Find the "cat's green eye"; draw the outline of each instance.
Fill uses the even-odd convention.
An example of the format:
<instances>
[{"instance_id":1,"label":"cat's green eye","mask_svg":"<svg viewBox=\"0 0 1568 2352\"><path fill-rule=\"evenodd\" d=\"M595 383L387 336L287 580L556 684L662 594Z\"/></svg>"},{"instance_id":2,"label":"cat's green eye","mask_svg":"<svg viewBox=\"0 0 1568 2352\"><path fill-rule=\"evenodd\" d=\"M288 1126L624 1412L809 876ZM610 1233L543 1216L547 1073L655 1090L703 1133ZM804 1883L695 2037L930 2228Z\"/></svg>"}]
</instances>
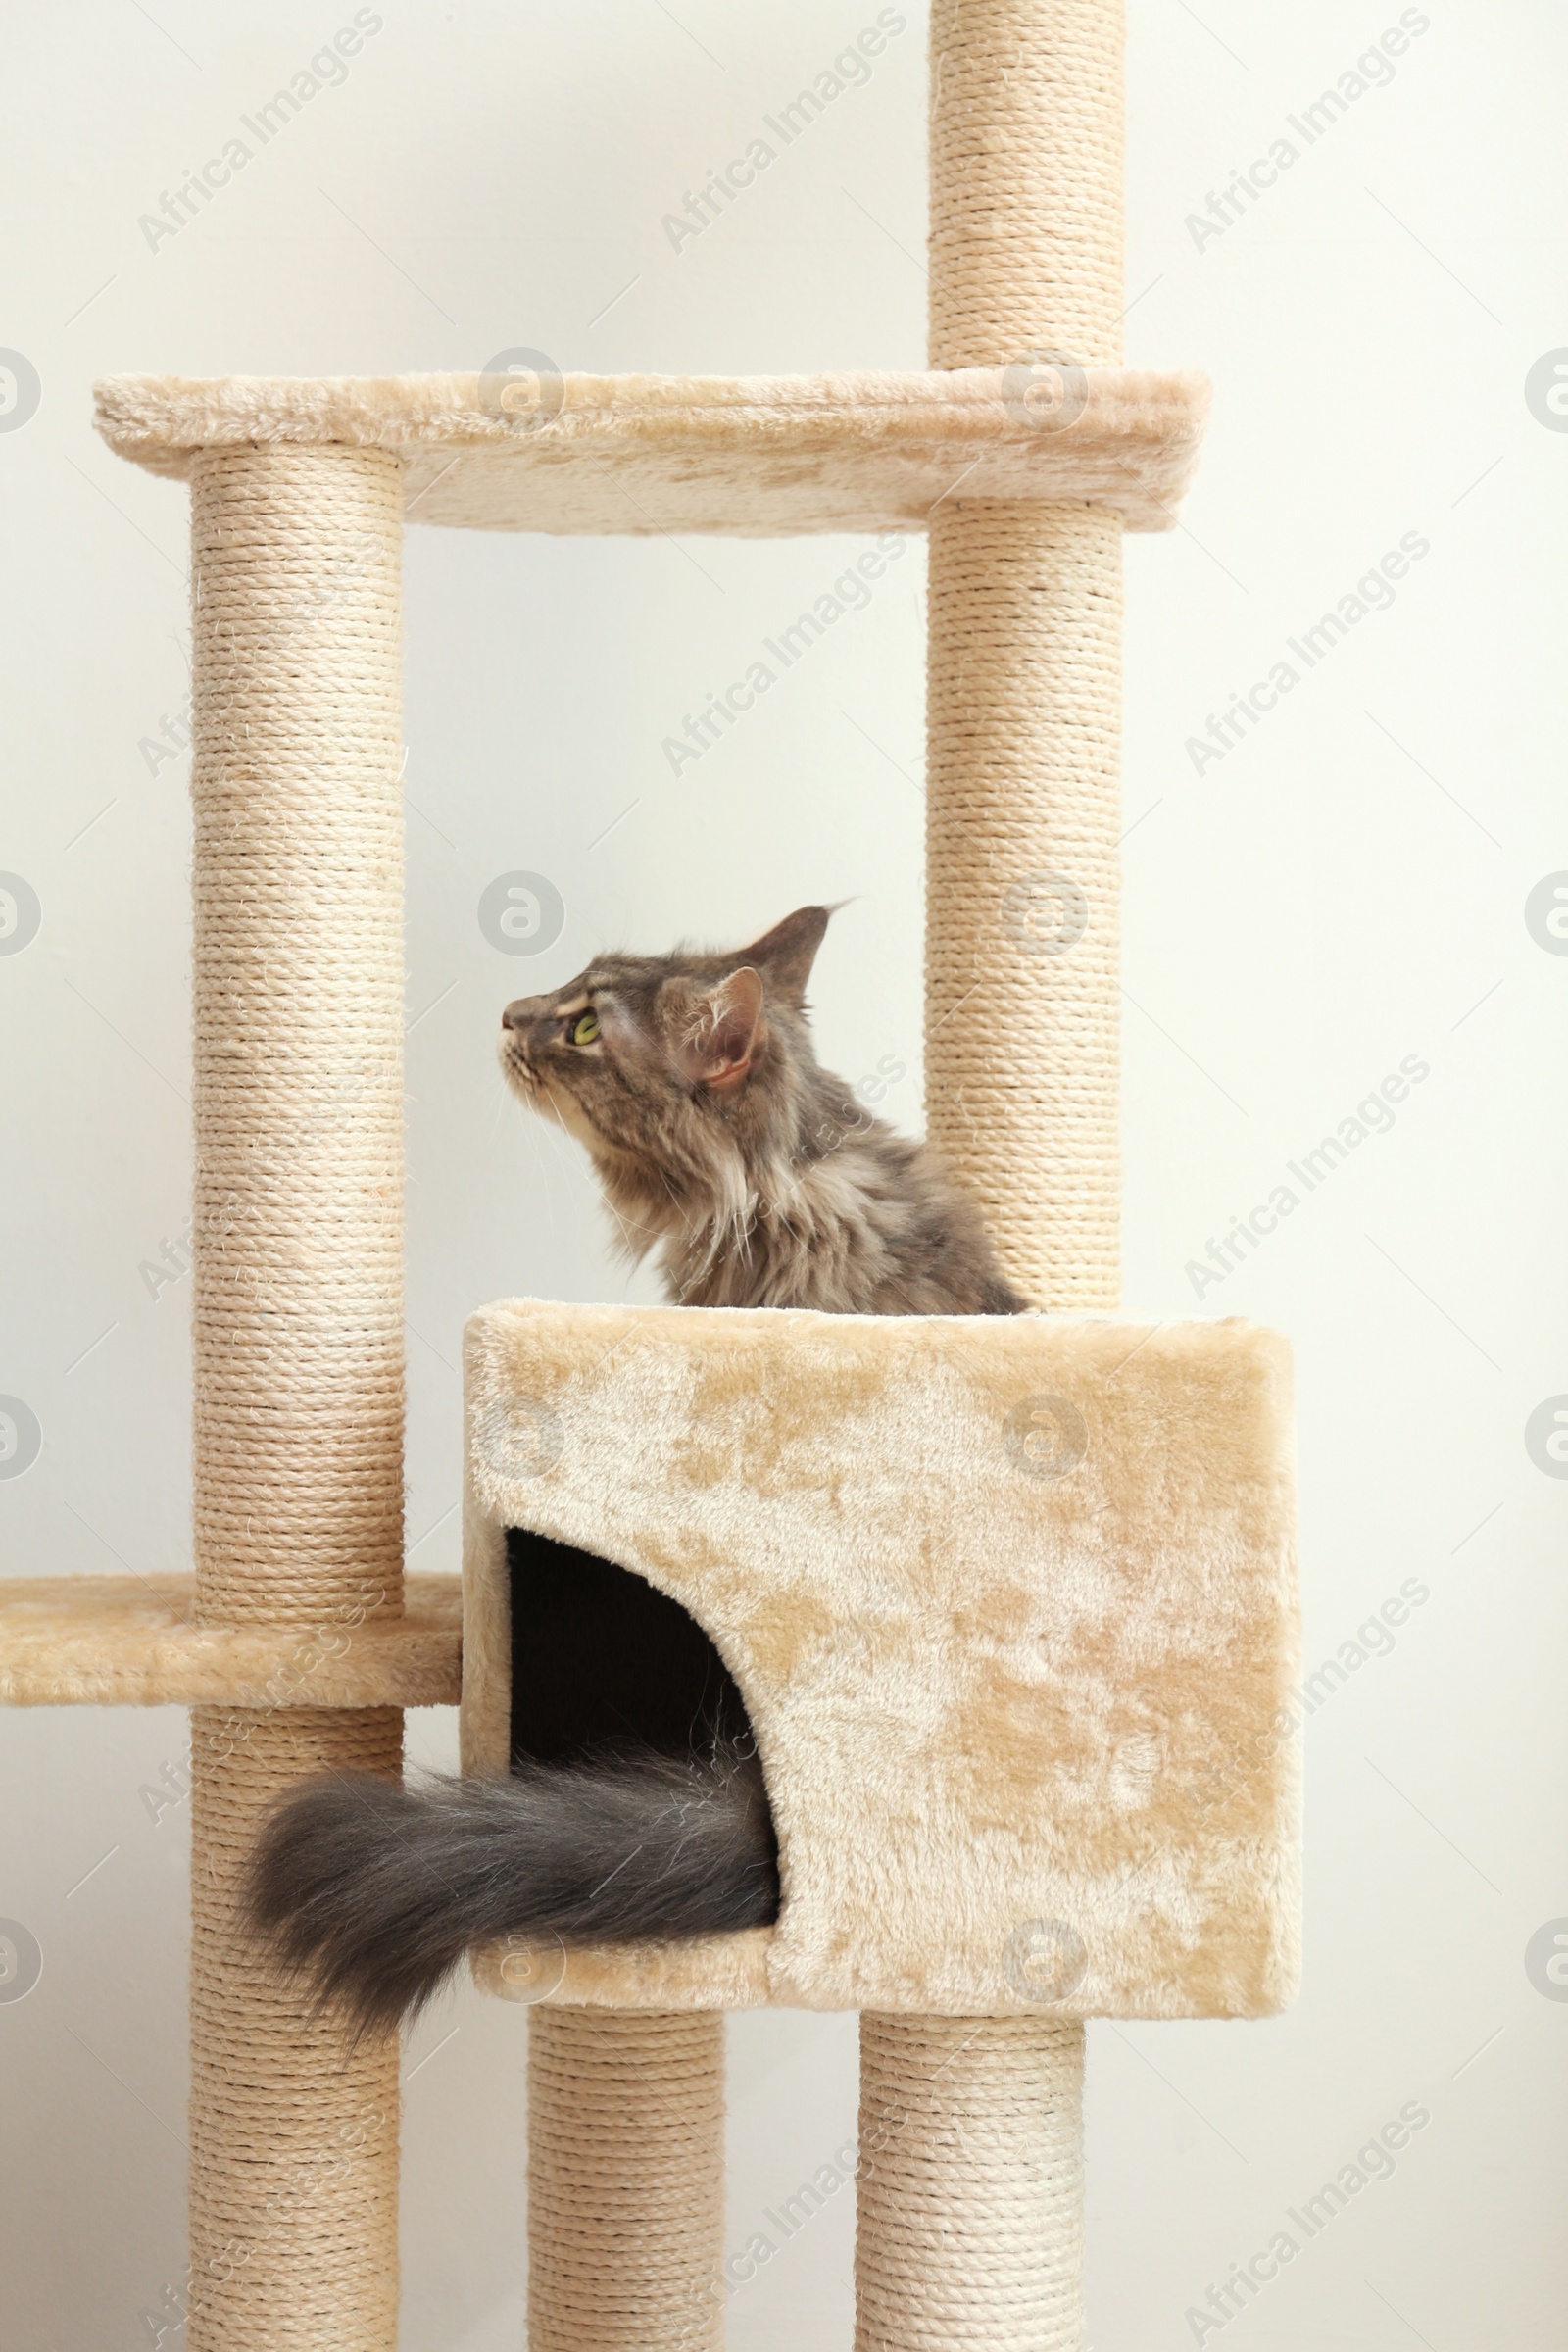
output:
<instances>
[{"instance_id":1,"label":"cat's green eye","mask_svg":"<svg viewBox=\"0 0 1568 2352\"><path fill-rule=\"evenodd\" d=\"M586 1046L596 1041L600 1034L600 1024L597 1014L589 1009L578 1017L571 1031L572 1042L579 1046Z\"/></svg>"}]
</instances>

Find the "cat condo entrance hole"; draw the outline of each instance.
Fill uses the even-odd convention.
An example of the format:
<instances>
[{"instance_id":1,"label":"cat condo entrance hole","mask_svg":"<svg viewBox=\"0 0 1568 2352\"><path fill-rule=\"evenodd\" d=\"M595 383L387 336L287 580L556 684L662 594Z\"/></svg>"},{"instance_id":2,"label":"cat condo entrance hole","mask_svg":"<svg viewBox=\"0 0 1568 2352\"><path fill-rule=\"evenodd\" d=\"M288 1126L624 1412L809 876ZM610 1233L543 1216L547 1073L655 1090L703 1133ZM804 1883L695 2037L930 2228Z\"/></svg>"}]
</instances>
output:
<instances>
[{"instance_id":1,"label":"cat condo entrance hole","mask_svg":"<svg viewBox=\"0 0 1568 2352\"><path fill-rule=\"evenodd\" d=\"M706 1754L719 1741L750 1754L757 1744L742 1693L712 1640L687 1608L641 1576L592 1552L514 1526L505 1538L511 1619L511 1760L559 1765L592 1755L648 1749L677 1758Z\"/></svg>"}]
</instances>

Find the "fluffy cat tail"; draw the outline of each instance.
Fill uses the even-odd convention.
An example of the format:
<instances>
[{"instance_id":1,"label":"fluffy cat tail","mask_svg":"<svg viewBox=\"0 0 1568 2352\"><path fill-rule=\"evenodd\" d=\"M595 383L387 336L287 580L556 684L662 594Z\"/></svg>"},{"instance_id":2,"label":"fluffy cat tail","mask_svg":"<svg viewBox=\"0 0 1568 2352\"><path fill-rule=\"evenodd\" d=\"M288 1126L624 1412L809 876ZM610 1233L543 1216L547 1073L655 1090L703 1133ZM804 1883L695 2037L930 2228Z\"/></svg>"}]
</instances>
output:
<instances>
[{"instance_id":1,"label":"fluffy cat tail","mask_svg":"<svg viewBox=\"0 0 1568 2352\"><path fill-rule=\"evenodd\" d=\"M287 1971L307 1981L319 2000L341 2002L358 2032L389 2029L420 2009L473 1944L504 1936L569 1944L651 1941L770 1924L778 1908L777 1846L757 1759L723 1748L686 1761L650 1751L551 1766L525 1762L497 1780L429 1776L406 1786L366 1771L323 1777L304 1785L272 1811L252 1853L242 1892L242 1917Z\"/></svg>"}]
</instances>

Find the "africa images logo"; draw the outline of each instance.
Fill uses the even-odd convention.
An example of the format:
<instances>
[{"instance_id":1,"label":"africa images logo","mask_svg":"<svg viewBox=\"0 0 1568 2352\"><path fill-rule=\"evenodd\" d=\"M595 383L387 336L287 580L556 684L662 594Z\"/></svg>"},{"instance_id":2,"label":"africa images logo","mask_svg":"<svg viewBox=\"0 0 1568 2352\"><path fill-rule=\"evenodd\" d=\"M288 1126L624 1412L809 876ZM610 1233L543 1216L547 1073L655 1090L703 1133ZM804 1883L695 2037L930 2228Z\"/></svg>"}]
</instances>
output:
<instances>
[{"instance_id":1,"label":"africa images logo","mask_svg":"<svg viewBox=\"0 0 1568 2352\"><path fill-rule=\"evenodd\" d=\"M516 869L495 877L480 897L477 912L480 931L492 947L511 956L531 956L545 952L561 935L565 923L565 907L560 893L548 877L530 870Z\"/></svg>"}]
</instances>

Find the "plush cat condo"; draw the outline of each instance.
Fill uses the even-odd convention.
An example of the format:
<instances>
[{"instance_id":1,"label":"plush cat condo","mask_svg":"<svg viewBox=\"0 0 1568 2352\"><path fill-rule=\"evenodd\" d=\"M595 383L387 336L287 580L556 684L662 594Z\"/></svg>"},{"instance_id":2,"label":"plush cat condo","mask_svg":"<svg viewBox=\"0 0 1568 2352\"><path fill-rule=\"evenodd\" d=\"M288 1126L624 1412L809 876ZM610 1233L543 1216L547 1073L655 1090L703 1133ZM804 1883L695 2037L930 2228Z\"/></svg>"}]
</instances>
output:
<instances>
[{"instance_id":1,"label":"plush cat condo","mask_svg":"<svg viewBox=\"0 0 1568 2352\"><path fill-rule=\"evenodd\" d=\"M969 2016L1050 2009L1054 2015L1258 2015L1281 2005L1296 1968L1293 1750L1277 1738L1294 1611L1288 1360L1276 1337L1241 1323L1134 1328L1108 1321L861 1318L765 1310L569 1308L520 1300L484 1310L468 1329L469 1483L464 1695L465 1768L503 1772L530 1726L513 1697L513 1592L526 1620L529 1534L646 1579L707 1629L739 1687L761 1756L780 1844L784 1897L778 1927L645 1952L493 1954L483 1972L495 1990L576 2003L707 2009L764 2003Z\"/></svg>"},{"instance_id":2,"label":"plush cat condo","mask_svg":"<svg viewBox=\"0 0 1568 2352\"><path fill-rule=\"evenodd\" d=\"M759 1744L780 1845L777 1925L647 1953L491 1951L479 1968L497 1991L529 2000L531 2352L714 2352L723 2335L721 2010L765 2001L861 2010L858 2352L1066 2352L1080 2340L1082 2018L1263 2015L1290 1997L1298 1943L1295 1753L1278 1727L1295 1657L1288 1366L1282 1342L1243 1324L1118 1324L1117 891L1120 533L1170 524L1202 431L1201 380L1120 367L1122 24L1113 0L938 0L931 18L931 370L776 380L532 375L321 381L119 378L99 387L99 427L122 454L192 487L194 612L195 1580L154 1593L112 1580L19 1580L0 1607L0 1694L19 1701L192 1704L191 2352L385 2352L396 2340L397 2053L311 2015L235 1932L234 1886L259 1821L278 1794L320 1766L399 1767L402 1707L457 1697L458 1605L448 1580L403 1577L400 565L403 521L563 532L925 530L929 538L927 1086L929 1132L980 1202L1009 1277L1052 1315L980 1321L500 1304L470 1324L463 1707L468 1768L502 1771L526 1729L512 1668L534 1556L664 1594L734 1677ZM264 1049L231 1051L263 1011Z\"/></svg>"}]
</instances>

